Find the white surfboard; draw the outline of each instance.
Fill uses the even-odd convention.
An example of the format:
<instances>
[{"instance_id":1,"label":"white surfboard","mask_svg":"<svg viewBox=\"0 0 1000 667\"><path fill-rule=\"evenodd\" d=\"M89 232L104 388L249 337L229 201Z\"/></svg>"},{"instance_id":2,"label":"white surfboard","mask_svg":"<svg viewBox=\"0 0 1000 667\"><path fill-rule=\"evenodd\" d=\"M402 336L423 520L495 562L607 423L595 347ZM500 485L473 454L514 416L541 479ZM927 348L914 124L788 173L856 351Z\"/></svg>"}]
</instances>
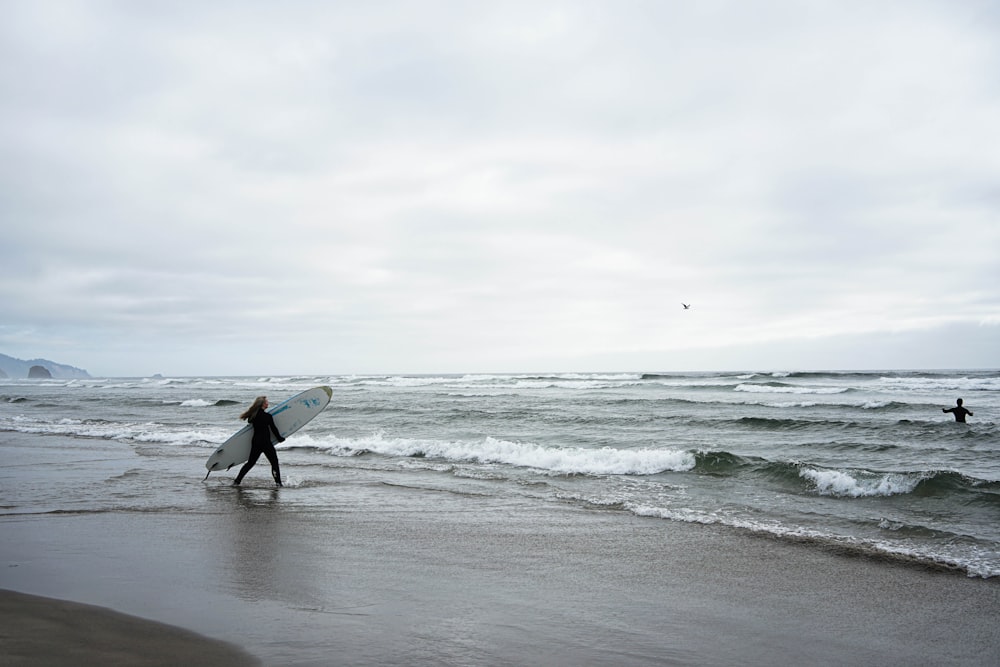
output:
<instances>
[{"instance_id":1,"label":"white surfboard","mask_svg":"<svg viewBox=\"0 0 1000 667\"><path fill-rule=\"evenodd\" d=\"M273 416L278 431L286 438L300 429L325 409L332 396L332 389L327 386L319 386L300 393L267 411ZM253 428L251 424L247 424L216 449L205 463L210 475L212 471L227 470L233 466L247 461L251 451Z\"/></svg>"}]
</instances>

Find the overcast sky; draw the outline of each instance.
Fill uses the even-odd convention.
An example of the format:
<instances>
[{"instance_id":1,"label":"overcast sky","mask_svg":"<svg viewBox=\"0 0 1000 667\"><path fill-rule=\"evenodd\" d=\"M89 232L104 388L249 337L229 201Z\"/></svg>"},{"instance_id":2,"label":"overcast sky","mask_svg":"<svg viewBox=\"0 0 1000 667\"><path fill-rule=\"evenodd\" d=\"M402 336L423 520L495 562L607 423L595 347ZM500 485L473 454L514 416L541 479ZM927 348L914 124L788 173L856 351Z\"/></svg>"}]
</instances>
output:
<instances>
[{"instance_id":1,"label":"overcast sky","mask_svg":"<svg viewBox=\"0 0 1000 667\"><path fill-rule=\"evenodd\" d=\"M0 11L0 353L69 363L101 376L338 373L733 370L1000 367L1000 3L968 1L566 1L67 2L3 0Z\"/></svg>"}]
</instances>

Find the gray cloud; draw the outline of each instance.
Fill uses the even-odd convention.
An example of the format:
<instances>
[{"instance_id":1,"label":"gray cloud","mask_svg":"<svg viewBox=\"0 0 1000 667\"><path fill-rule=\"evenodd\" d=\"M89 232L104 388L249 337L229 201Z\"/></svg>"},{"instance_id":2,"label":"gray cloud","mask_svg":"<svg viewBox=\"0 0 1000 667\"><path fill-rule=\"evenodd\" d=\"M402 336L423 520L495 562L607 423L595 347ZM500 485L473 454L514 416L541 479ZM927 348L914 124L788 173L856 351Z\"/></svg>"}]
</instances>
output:
<instances>
[{"instance_id":1,"label":"gray cloud","mask_svg":"<svg viewBox=\"0 0 1000 667\"><path fill-rule=\"evenodd\" d=\"M754 349L798 350L786 363L810 366L808 350L848 366L872 363L837 342L909 331L975 331L1000 325L995 131L1000 95L995 79L999 23L991 4L914 3L504 3L493 8L458 2L128 4L8 2L0 10L0 191L0 349L16 356L49 356L102 373L515 370L645 365L641 359L681 365L684 352L711 348L728 365L755 367ZM937 356L915 344L901 365L926 366ZM997 366L997 357L982 352L972 365Z\"/></svg>"}]
</instances>

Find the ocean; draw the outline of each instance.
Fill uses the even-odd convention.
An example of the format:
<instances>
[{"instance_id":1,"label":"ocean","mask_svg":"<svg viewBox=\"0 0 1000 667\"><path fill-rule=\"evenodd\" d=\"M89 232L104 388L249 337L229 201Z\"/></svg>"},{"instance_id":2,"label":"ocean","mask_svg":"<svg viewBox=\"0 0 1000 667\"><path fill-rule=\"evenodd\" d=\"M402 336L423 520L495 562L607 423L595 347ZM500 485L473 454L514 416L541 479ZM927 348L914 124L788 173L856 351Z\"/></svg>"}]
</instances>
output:
<instances>
[{"instance_id":1,"label":"ocean","mask_svg":"<svg viewBox=\"0 0 1000 667\"><path fill-rule=\"evenodd\" d=\"M36 467L6 472L25 482L0 488L2 514L197 510L204 497L188 489L229 486L237 469L205 476L204 460L241 425L237 417L256 395L268 395L273 405L313 385L331 385L333 400L320 416L278 447L285 483L280 503L302 511L328 506L338 484L360 481L524 504L569 504L620 515L650 517L667 522L717 525L822 549L952 570L983 579L1000 575L1000 371L954 371L514 374L139 378L52 380L0 379L0 432L35 435L39 447L58 435L43 474ZM243 481L248 493L269 492L272 484L265 459ZM106 469L101 484L73 476L91 451ZM941 411L960 396L974 415L963 425ZM134 458L105 456L111 450Z\"/></svg>"}]
</instances>

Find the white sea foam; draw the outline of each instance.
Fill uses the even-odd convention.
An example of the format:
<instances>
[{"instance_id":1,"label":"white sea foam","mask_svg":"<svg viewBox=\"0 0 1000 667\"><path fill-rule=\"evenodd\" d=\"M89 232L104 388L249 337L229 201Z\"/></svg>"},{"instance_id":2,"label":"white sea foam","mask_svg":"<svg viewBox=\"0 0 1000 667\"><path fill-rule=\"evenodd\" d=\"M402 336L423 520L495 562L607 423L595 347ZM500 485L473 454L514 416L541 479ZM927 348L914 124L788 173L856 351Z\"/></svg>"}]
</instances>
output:
<instances>
[{"instance_id":1,"label":"white sea foam","mask_svg":"<svg viewBox=\"0 0 1000 667\"><path fill-rule=\"evenodd\" d=\"M850 389L841 387L820 387L798 386L777 386L757 384L744 384L746 383L735 386L734 391L753 393L779 393L802 394L835 394L844 393Z\"/></svg>"},{"instance_id":2,"label":"white sea foam","mask_svg":"<svg viewBox=\"0 0 1000 667\"><path fill-rule=\"evenodd\" d=\"M214 405L214 402L201 399L188 399L190 400L185 400L180 403L180 407L208 407Z\"/></svg>"},{"instance_id":3,"label":"white sea foam","mask_svg":"<svg viewBox=\"0 0 1000 667\"><path fill-rule=\"evenodd\" d=\"M811 401L792 401L790 402L778 402L774 403L762 402L755 404L780 408L807 408L816 406L818 403Z\"/></svg>"},{"instance_id":4,"label":"white sea foam","mask_svg":"<svg viewBox=\"0 0 1000 667\"><path fill-rule=\"evenodd\" d=\"M896 542L866 539L832 533L800 526L792 526L776 522L749 519L720 512L707 512L685 508L675 509L639 504L626 503L626 509L636 515L691 523L724 525L783 538L806 539L851 546L891 556L960 567L970 577L988 578L1000 576L1000 570L991 553L974 550L960 555L934 549L913 549ZM880 523L880 527L887 528L886 522L884 518Z\"/></svg>"},{"instance_id":5,"label":"white sea foam","mask_svg":"<svg viewBox=\"0 0 1000 667\"><path fill-rule=\"evenodd\" d=\"M930 377L883 377L878 380L884 388L895 391L1000 391L1000 377L984 377L978 378L942 376L932 376Z\"/></svg>"},{"instance_id":6,"label":"white sea foam","mask_svg":"<svg viewBox=\"0 0 1000 667\"><path fill-rule=\"evenodd\" d=\"M863 473L834 470L821 470L807 467L800 470L800 476L812 482L821 495L844 497L855 497L888 496L911 493L923 479L919 476L896 473Z\"/></svg>"},{"instance_id":7,"label":"white sea foam","mask_svg":"<svg viewBox=\"0 0 1000 667\"><path fill-rule=\"evenodd\" d=\"M175 431L165 430L159 424L153 425L147 430L138 430L126 437L130 440L145 443L157 443L177 445L185 445L207 443L213 446L224 442L232 433L213 430L187 430Z\"/></svg>"},{"instance_id":8,"label":"white sea foam","mask_svg":"<svg viewBox=\"0 0 1000 667\"><path fill-rule=\"evenodd\" d=\"M549 375L512 375L480 374L456 376L346 376L330 379L331 384L344 383L349 386L390 387L405 388L444 387L450 389L482 390L487 389L540 389L553 388L576 389L596 389L616 387L641 382L641 375L633 373L591 374L567 373L558 373Z\"/></svg>"},{"instance_id":9,"label":"white sea foam","mask_svg":"<svg viewBox=\"0 0 1000 667\"><path fill-rule=\"evenodd\" d=\"M387 456L411 457L416 456L441 459L454 462L495 463L538 469L560 474L621 475L649 475L667 471L690 471L695 465L694 455L685 451L669 449L649 449L624 450L608 447L597 449L540 446L536 444L515 442L489 437L479 441L443 441L399 438L387 438L380 432L368 437L354 440L332 439L336 442L332 447L326 442L303 438L296 442L296 446L307 446L311 440L316 448L324 448L335 454L353 454L363 450Z\"/></svg>"},{"instance_id":10,"label":"white sea foam","mask_svg":"<svg viewBox=\"0 0 1000 667\"><path fill-rule=\"evenodd\" d=\"M892 521L884 517L880 519L880 520L878 525L880 529L892 531L897 531L903 528L905 525L904 523L896 521Z\"/></svg>"},{"instance_id":11,"label":"white sea foam","mask_svg":"<svg viewBox=\"0 0 1000 667\"><path fill-rule=\"evenodd\" d=\"M0 430L42 435L54 435L111 440L123 440L146 443L157 443L182 445L200 443L222 443L231 433L216 429L179 429L152 422L142 423L121 423L112 421L71 419L67 418L51 421L16 416L8 418L0 418Z\"/></svg>"}]
</instances>

